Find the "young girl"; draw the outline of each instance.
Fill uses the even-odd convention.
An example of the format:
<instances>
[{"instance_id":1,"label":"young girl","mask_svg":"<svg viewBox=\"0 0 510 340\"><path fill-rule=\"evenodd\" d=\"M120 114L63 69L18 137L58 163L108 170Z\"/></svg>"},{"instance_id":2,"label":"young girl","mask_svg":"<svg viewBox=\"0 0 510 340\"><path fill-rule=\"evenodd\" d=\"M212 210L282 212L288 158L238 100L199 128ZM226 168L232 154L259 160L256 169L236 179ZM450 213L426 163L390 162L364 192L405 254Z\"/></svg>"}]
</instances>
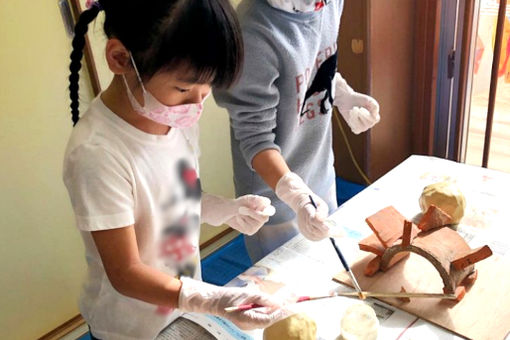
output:
<instances>
[{"instance_id":1,"label":"young girl","mask_svg":"<svg viewBox=\"0 0 510 340\"><path fill-rule=\"evenodd\" d=\"M246 290L213 286L200 281L199 228L201 222L219 225L226 223L244 233L253 234L266 222L274 210L268 199L250 195L233 200L202 194L198 172L197 120L212 86L228 87L236 78L243 55L240 29L229 0L99 0L81 14L76 24L71 57L70 94L74 128L66 150L63 175L85 246L88 272L80 302L80 310L96 339L152 339L182 312L202 312L226 317L242 328L263 328L283 315L274 299L259 293ZM82 54L88 25L103 9L105 13L104 30L107 36L106 59L114 77L108 88L95 99L80 120L79 113L78 86ZM247 303L257 303L271 308L225 314L224 308Z\"/></svg>"}]
</instances>

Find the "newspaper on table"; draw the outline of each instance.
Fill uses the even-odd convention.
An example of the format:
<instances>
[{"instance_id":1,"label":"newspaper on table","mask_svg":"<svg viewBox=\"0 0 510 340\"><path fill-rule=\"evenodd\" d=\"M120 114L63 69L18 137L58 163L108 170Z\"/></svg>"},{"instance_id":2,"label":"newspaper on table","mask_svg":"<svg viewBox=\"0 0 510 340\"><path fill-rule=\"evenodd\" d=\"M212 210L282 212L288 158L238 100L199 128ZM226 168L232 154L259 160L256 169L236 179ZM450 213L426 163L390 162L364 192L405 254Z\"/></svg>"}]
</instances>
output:
<instances>
[{"instance_id":1,"label":"newspaper on table","mask_svg":"<svg viewBox=\"0 0 510 340\"><path fill-rule=\"evenodd\" d=\"M177 319L158 335L157 340L174 340L178 339L193 340L213 340L217 339L226 340L254 340L253 337L245 333L228 320L215 316L205 314L191 313L184 313L181 317Z\"/></svg>"},{"instance_id":2,"label":"newspaper on table","mask_svg":"<svg viewBox=\"0 0 510 340\"><path fill-rule=\"evenodd\" d=\"M332 275L341 270L341 265L329 241L311 242L298 235L287 243L270 254L226 285L232 287L245 287L258 290L285 298L304 295L312 296L327 295L336 290L351 291L351 289L336 283L331 280ZM186 313L167 328L158 336L158 340L169 339L180 339L193 340L197 339L244 340L257 340L263 338L263 330L255 330L247 332L243 332L230 322L221 318L203 314ZM357 298L335 297L326 299L299 303L288 307L294 312L304 312L314 319L318 328L318 340L335 340L340 334L340 321L346 309L351 305L359 302ZM395 339L417 318L377 300L368 299L365 301L373 307L381 324L380 339ZM337 239L340 246L346 249L349 243L344 239Z\"/></svg>"}]
</instances>

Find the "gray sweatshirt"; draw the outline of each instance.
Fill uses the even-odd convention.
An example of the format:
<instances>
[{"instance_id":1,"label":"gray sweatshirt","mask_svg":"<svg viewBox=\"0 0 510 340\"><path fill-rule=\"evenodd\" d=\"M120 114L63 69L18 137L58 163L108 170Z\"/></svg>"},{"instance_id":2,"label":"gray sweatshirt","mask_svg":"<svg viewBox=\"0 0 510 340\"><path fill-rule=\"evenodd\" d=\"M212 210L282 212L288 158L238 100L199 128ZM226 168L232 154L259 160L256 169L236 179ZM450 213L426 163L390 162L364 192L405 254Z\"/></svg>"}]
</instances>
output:
<instances>
[{"instance_id":1,"label":"gray sweatshirt","mask_svg":"<svg viewBox=\"0 0 510 340\"><path fill-rule=\"evenodd\" d=\"M270 198L278 213L270 219L269 224L283 223L294 218L295 214L286 204L280 201L272 190L252 168L252 159L258 153L266 149L279 150L292 171L298 174L316 194L326 200L331 210L336 208L336 202L328 200L328 192L334 184L335 176L333 164L331 117L337 54L337 37L344 0L331 0L321 11L294 14L273 8L264 0L243 0L238 9L243 34L245 53L244 65L239 81L230 90L213 92L217 103L229 111L231 126L231 146L233 159L235 188L237 196L253 193Z\"/></svg>"}]
</instances>

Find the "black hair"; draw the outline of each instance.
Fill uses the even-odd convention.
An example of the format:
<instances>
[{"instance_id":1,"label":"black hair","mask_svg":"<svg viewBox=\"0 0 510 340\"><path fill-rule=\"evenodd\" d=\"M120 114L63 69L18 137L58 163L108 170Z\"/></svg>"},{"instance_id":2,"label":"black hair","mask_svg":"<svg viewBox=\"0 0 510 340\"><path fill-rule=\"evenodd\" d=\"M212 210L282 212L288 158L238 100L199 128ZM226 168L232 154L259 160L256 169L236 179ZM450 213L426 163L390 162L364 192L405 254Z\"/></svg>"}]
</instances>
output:
<instances>
[{"instance_id":1,"label":"black hair","mask_svg":"<svg viewBox=\"0 0 510 340\"><path fill-rule=\"evenodd\" d=\"M228 88L236 81L241 69L243 58L243 43L240 27L234 9L228 0L153 0L149 2L140 0L99 0L96 4L82 13L76 22L71 55L69 86L71 102L72 121L75 125L79 119L79 73L88 24L94 20L102 8L105 12L104 31L107 37L119 39L131 53L143 80L147 80L159 72L163 72L178 67L186 67L194 76L192 80L198 83L210 83L213 87Z\"/></svg>"}]
</instances>

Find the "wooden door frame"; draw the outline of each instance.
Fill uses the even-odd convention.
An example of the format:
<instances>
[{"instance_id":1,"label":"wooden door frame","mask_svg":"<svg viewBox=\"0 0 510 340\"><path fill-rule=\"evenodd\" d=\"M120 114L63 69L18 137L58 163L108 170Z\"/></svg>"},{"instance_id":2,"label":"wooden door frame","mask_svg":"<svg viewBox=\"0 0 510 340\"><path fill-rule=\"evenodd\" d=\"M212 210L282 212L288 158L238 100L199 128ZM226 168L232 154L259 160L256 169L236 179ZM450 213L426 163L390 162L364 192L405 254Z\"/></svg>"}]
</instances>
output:
<instances>
[{"instance_id":1,"label":"wooden door frame","mask_svg":"<svg viewBox=\"0 0 510 340\"><path fill-rule=\"evenodd\" d=\"M470 56L473 36L475 8L475 0L465 0L463 17L464 15L460 59L459 84L457 103L457 120L455 130L454 148L452 158L459 162L463 160L462 148L463 150L462 142L464 138L464 131L466 112L466 108L468 92L468 83L470 75Z\"/></svg>"},{"instance_id":2,"label":"wooden door frame","mask_svg":"<svg viewBox=\"0 0 510 340\"><path fill-rule=\"evenodd\" d=\"M339 34L337 41L338 47L338 70L354 90L362 93L371 94L370 46L370 0L345 0ZM336 175L353 182L366 184L354 165L340 130L334 118L332 123L333 137L333 146L335 157L335 169ZM340 119L342 126L355 157L363 172L370 178L369 170L370 148L370 131L358 135L354 135L344 120ZM361 40L362 50L358 49ZM358 48L354 48L357 42Z\"/></svg>"},{"instance_id":3,"label":"wooden door frame","mask_svg":"<svg viewBox=\"0 0 510 340\"><path fill-rule=\"evenodd\" d=\"M412 149L413 154L433 155L437 82L438 68L438 58L440 35L441 0L421 0L416 2L415 33L414 72L414 103Z\"/></svg>"},{"instance_id":4,"label":"wooden door frame","mask_svg":"<svg viewBox=\"0 0 510 340\"><path fill-rule=\"evenodd\" d=\"M438 60L439 44L440 40L441 0L426 0L417 2L415 57L415 94L414 99L415 109L413 125L413 153L432 155L434 150L434 143L435 109L437 96ZM451 158L456 161L462 161L462 145L466 113L466 102L468 94L468 85L470 66L470 50L472 42L474 25L473 21L476 0L463 0L464 4L462 25L461 48L456 52L460 56L459 87L456 101L457 105L456 115L454 146Z\"/></svg>"}]
</instances>

